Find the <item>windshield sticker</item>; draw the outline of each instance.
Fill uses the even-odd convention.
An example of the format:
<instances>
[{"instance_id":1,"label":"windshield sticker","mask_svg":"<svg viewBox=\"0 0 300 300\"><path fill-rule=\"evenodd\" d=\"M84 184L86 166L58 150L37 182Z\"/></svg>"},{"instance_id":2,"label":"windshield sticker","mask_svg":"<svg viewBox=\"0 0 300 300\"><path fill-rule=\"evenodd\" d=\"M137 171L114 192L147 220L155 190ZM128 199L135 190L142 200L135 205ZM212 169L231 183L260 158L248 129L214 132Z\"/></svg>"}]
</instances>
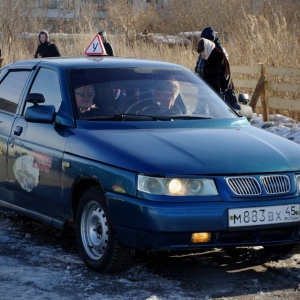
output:
<instances>
[{"instance_id":1,"label":"windshield sticker","mask_svg":"<svg viewBox=\"0 0 300 300\"><path fill-rule=\"evenodd\" d=\"M32 189L38 185L39 175L39 169L35 168L33 165L34 157L28 155L24 155L18 158L17 158L14 164L13 169L14 174L22 189L23 189L28 192L32 191Z\"/></svg>"}]
</instances>

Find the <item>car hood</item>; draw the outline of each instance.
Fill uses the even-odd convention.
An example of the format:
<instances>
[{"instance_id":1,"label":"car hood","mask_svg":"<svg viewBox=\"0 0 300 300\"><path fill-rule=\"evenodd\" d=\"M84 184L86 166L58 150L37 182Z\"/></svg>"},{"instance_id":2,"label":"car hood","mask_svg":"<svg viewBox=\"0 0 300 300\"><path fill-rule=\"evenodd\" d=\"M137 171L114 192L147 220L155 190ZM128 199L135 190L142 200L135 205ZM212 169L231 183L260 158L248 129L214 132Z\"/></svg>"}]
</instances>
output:
<instances>
[{"instance_id":1,"label":"car hood","mask_svg":"<svg viewBox=\"0 0 300 300\"><path fill-rule=\"evenodd\" d=\"M136 128L124 130L117 129L113 130L91 130L77 129L68 139L66 151L73 154L107 164L130 170L147 174L205 174L209 175L216 174L240 174L278 172L300 171L300 146L293 142L249 125L236 128L157 128L146 129Z\"/></svg>"}]
</instances>

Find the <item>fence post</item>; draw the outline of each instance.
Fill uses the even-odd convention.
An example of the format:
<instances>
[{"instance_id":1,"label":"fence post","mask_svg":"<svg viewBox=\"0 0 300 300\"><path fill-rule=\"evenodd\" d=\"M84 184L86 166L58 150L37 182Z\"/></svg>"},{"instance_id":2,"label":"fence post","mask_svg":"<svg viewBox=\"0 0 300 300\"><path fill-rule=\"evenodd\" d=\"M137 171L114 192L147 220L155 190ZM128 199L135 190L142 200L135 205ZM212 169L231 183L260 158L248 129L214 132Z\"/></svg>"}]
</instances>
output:
<instances>
[{"instance_id":1,"label":"fence post","mask_svg":"<svg viewBox=\"0 0 300 300\"><path fill-rule=\"evenodd\" d=\"M258 76L260 72L261 73L260 77L257 83L251 98L249 105L252 107L253 111L255 110L257 103L260 97L265 85L265 81L266 81L265 75L263 75L264 72L262 71L263 67L262 64L258 64Z\"/></svg>"},{"instance_id":2,"label":"fence post","mask_svg":"<svg viewBox=\"0 0 300 300\"><path fill-rule=\"evenodd\" d=\"M263 120L264 122L268 122L269 120L269 107L267 99L267 94L266 96L267 91L266 84L267 86L267 81L265 80L261 93L261 101L263 112ZM264 77L265 79L265 68L263 64L261 64L261 77Z\"/></svg>"},{"instance_id":3,"label":"fence post","mask_svg":"<svg viewBox=\"0 0 300 300\"><path fill-rule=\"evenodd\" d=\"M0 67L2 67L3 58L2 55L2 51L0 48Z\"/></svg>"}]
</instances>

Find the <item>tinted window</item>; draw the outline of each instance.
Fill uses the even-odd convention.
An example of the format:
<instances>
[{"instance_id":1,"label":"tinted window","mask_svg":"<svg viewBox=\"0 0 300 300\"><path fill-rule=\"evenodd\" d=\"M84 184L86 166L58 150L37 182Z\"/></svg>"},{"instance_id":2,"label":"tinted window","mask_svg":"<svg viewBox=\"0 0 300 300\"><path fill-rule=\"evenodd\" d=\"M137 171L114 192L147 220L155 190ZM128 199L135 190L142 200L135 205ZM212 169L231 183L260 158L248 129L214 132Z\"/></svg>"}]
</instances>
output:
<instances>
[{"instance_id":1,"label":"tinted window","mask_svg":"<svg viewBox=\"0 0 300 300\"><path fill-rule=\"evenodd\" d=\"M18 103L20 99L21 94L27 79L30 73L30 71L10 71L1 83L0 86L0 109L11 112L15 113L16 112Z\"/></svg>"},{"instance_id":2,"label":"tinted window","mask_svg":"<svg viewBox=\"0 0 300 300\"><path fill-rule=\"evenodd\" d=\"M44 105L54 105L56 109L56 111L58 110L61 104L62 100L61 92L59 83L59 79L58 75L55 71L48 69L41 68L38 73L31 88L29 93L39 93L44 95L45 101ZM33 105L29 103L25 107Z\"/></svg>"}]
</instances>

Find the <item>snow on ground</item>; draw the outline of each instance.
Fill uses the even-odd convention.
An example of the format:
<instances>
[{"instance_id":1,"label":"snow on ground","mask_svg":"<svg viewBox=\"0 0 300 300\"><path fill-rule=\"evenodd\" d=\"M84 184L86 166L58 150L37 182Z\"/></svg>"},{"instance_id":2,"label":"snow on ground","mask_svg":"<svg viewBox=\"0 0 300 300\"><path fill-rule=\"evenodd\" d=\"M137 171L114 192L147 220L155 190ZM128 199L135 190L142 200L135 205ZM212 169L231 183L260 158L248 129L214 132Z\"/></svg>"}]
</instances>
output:
<instances>
[{"instance_id":1,"label":"snow on ground","mask_svg":"<svg viewBox=\"0 0 300 300\"><path fill-rule=\"evenodd\" d=\"M271 120L268 122L263 122L263 120L262 115L258 115L254 113L252 118L250 122L251 122L252 125L256 127L261 128L269 132L276 134L300 144L300 122L297 122L287 117L278 114L274 115L270 115L269 119Z\"/></svg>"},{"instance_id":2,"label":"snow on ground","mask_svg":"<svg viewBox=\"0 0 300 300\"><path fill-rule=\"evenodd\" d=\"M151 272L142 264L119 275L101 275L89 271L78 256L76 249L63 250L60 245L40 243L33 240L30 233L24 233L20 228L16 230L14 223L0 211L0 300L20 299L25 300L50 299L86 299L90 300L99 299L105 300L109 299L122 300L126 299L151 300L160 300L164 299L173 300L187 300L196 299L191 295L184 294L182 288L177 280L169 279ZM263 122L261 115L254 114L252 119L251 124L300 144L300 123L280 115L270 115L270 122ZM269 266L273 268L284 269L288 276L293 276L294 280L300 282L300 254L296 252L287 260L269 261ZM203 294L200 299L210 299L209 295ZM57 239L62 238L58 234Z\"/></svg>"}]
</instances>

